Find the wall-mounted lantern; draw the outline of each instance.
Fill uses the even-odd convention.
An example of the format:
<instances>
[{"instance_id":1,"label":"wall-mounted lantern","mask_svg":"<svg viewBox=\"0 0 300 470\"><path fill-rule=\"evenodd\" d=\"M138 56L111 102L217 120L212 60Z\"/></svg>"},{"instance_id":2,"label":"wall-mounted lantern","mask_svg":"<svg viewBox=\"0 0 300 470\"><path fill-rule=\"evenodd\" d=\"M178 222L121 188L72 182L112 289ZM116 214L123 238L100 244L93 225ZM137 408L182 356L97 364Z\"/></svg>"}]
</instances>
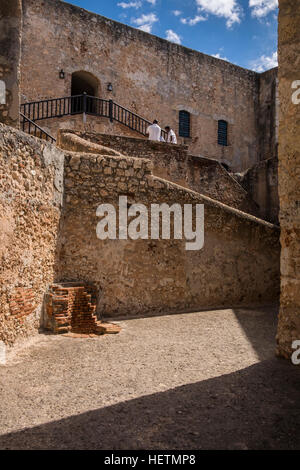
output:
<instances>
[{"instance_id":1,"label":"wall-mounted lantern","mask_svg":"<svg viewBox=\"0 0 300 470\"><path fill-rule=\"evenodd\" d=\"M108 83L107 88L108 91L111 92L113 91L113 87L112 83Z\"/></svg>"},{"instance_id":2,"label":"wall-mounted lantern","mask_svg":"<svg viewBox=\"0 0 300 470\"><path fill-rule=\"evenodd\" d=\"M64 79L65 77L65 73L63 69L61 69L61 71L59 73L59 77L60 79Z\"/></svg>"}]
</instances>

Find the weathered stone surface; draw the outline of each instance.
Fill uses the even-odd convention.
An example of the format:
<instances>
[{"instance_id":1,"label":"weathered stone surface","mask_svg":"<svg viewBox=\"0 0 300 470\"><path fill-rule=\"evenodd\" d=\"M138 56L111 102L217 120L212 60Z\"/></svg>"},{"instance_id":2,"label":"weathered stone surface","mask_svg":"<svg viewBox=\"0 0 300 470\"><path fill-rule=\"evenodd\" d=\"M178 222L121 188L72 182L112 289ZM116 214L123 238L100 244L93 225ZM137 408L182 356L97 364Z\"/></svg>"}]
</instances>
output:
<instances>
[{"instance_id":1,"label":"weathered stone surface","mask_svg":"<svg viewBox=\"0 0 300 470\"><path fill-rule=\"evenodd\" d=\"M234 176L241 184L245 189L250 197L258 204L260 217L275 224L279 224L279 208L278 185L278 158L272 158L261 161L248 170L243 174L234 174Z\"/></svg>"},{"instance_id":2,"label":"weathered stone surface","mask_svg":"<svg viewBox=\"0 0 300 470\"><path fill-rule=\"evenodd\" d=\"M19 95L20 67L21 35L22 9L22 0L0 0L0 85L1 99L3 93L5 96L5 100L0 99L0 122L15 127L19 127L19 106L20 102Z\"/></svg>"},{"instance_id":3,"label":"weathered stone surface","mask_svg":"<svg viewBox=\"0 0 300 470\"><path fill-rule=\"evenodd\" d=\"M37 332L40 322L44 293L49 283L54 280L56 257L56 245L57 241L63 190L63 155L61 151L51 145L22 133L4 125L0 124L0 253L1 260L0 271L0 340L12 345L18 338Z\"/></svg>"},{"instance_id":4,"label":"weathered stone surface","mask_svg":"<svg viewBox=\"0 0 300 470\"><path fill-rule=\"evenodd\" d=\"M57 146L62 149L70 150L76 152L81 152L97 154L108 155L120 155L120 153L102 145L95 144L84 139L73 133L64 132L62 133L58 133L58 139Z\"/></svg>"},{"instance_id":5,"label":"weathered stone surface","mask_svg":"<svg viewBox=\"0 0 300 470\"><path fill-rule=\"evenodd\" d=\"M279 0L279 89L280 111L279 140L279 188L280 210L281 240L281 303L277 338L279 354L285 357L290 357L292 350L292 341L300 339L300 202L300 135L299 131L300 125L300 104L292 103L292 83L300 78L300 3L292 0Z\"/></svg>"},{"instance_id":6,"label":"weathered stone surface","mask_svg":"<svg viewBox=\"0 0 300 470\"><path fill-rule=\"evenodd\" d=\"M65 188L65 201L61 227L61 242L59 251L60 267L58 278L67 281L83 280L96 283L100 294L97 312L104 316L127 315L191 310L208 307L240 305L277 301L279 292L279 232L276 227L182 187L152 175L148 167L148 160L139 158L139 168L135 168L136 159L129 157L103 157L101 165L87 154L81 154L81 170L75 170L69 166L76 154L66 151L65 177L72 180L72 184ZM119 194L128 196L128 203L143 203L149 208L151 203L185 204L205 203L205 244L203 250L190 252L185 250L185 240L99 240L96 235L96 227L99 220L95 212L100 203L111 203L117 208ZM133 169L133 176L123 176L123 182L118 181L118 171L120 167ZM116 159L119 163L116 169Z\"/></svg>"}]
</instances>

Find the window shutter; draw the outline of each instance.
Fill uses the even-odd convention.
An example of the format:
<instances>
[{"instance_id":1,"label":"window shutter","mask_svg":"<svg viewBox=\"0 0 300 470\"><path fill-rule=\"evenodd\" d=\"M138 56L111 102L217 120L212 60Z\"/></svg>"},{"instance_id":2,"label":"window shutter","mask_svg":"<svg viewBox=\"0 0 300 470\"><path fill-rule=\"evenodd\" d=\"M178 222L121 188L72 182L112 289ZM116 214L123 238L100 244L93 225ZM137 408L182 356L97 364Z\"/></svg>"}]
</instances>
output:
<instances>
[{"instance_id":1,"label":"window shutter","mask_svg":"<svg viewBox=\"0 0 300 470\"><path fill-rule=\"evenodd\" d=\"M190 113L182 110L183 111L179 111L179 136L184 137L190 137Z\"/></svg>"},{"instance_id":2,"label":"window shutter","mask_svg":"<svg viewBox=\"0 0 300 470\"><path fill-rule=\"evenodd\" d=\"M218 123L218 144L220 145L227 146L228 144L228 124L227 122L223 120L219 120Z\"/></svg>"}]
</instances>

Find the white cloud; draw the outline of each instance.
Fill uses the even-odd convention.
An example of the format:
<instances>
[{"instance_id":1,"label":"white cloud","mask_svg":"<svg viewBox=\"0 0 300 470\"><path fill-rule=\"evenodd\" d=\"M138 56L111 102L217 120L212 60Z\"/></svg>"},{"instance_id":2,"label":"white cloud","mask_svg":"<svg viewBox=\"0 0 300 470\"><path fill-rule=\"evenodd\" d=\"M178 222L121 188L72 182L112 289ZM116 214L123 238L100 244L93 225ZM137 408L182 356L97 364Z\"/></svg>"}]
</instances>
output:
<instances>
[{"instance_id":1,"label":"white cloud","mask_svg":"<svg viewBox=\"0 0 300 470\"><path fill-rule=\"evenodd\" d=\"M218 52L217 54L213 54L212 56L219 59L226 61L230 62L229 61L229 59L225 57L222 57Z\"/></svg>"},{"instance_id":2,"label":"white cloud","mask_svg":"<svg viewBox=\"0 0 300 470\"><path fill-rule=\"evenodd\" d=\"M173 10L172 12L175 16L179 16L183 13L179 10Z\"/></svg>"},{"instance_id":3,"label":"white cloud","mask_svg":"<svg viewBox=\"0 0 300 470\"><path fill-rule=\"evenodd\" d=\"M199 12L200 10L209 14L213 14L217 16L226 18L226 24L229 29L234 23L241 23L241 18L243 11L239 4L237 0L196 0Z\"/></svg>"},{"instance_id":4,"label":"white cloud","mask_svg":"<svg viewBox=\"0 0 300 470\"><path fill-rule=\"evenodd\" d=\"M277 51L270 55L272 56L267 56L263 55L257 60L256 61L252 61L250 65L251 69L252 69L260 73L278 66L278 56Z\"/></svg>"},{"instance_id":5,"label":"white cloud","mask_svg":"<svg viewBox=\"0 0 300 470\"><path fill-rule=\"evenodd\" d=\"M169 29L170 30L166 30L166 39L171 42L173 42L177 44L181 44L181 37L175 32L173 30Z\"/></svg>"},{"instance_id":6,"label":"white cloud","mask_svg":"<svg viewBox=\"0 0 300 470\"><path fill-rule=\"evenodd\" d=\"M156 14L152 13L148 13L150 14L143 14L138 18L132 20L133 23L139 26L146 24L152 24L158 21Z\"/></svg>"},{"instance_id":7,"label":"white cloud","mask_svg":"<svg viewBox=\"0 0 300 470\"><path fill-rule=\"evenodd\" d=\"M153 24L158 21L156 14L152 13L148 13L150 14L143 14L138 18L132 19L132 23L136 24L140 30L145 31L143 32L151 33Z\"/></svg>"},{"instance_id":8,"label":"white cloud","mask_svg":"<svg viewBox=\"0 0 300 470\"><path fill-rule=\"evenodd\" d=\"M278 0L249 0L249 7L253 9L251 13L253 17L261 18L267 15L278 7Z\"/></svg>"},{"instance_id":9,"label":"white cloud","mask_svg":"<svg viewBox=\"0 0 300 470\"><path fill-rule=\"evenodd\" d=\"M146 1L154 6L156 5L156 0L146 0Z\"/></svg>"},{"instance_id":10,"label":"white cloud","mask_svg":"<svg viewBox=\"0 0 300 470\"><path fill-rule=\"evenodd\" d=\"M141 7L142 5L141 1L132 1L127 3L125 2L121 2L117 4L120 7L124 9L131 8L135 8L137 9Z\"/></svg>"},{"instance_id":11,"label":"white cloud","mask_svg":"<svg viewBox=\"0 0 300 470\"><path fill-rule=\"evenodd\" d=\"M145 24L140 26L137 28L147 33L151 33L152 29L152 25L150 24Z\"/></svg>"},{"instance_id":12,"label":"white cloud","mask_svg":"<svg viewBox=\"0 0 300 470\"><path fill-rule=\"evenodd\" d=\"M190 25L191 26L195 25L200 22L202 21L206 21L207 19L206 17L199 15L197 15L193 18L181 18L180 21L184 24Z\"/></svg>"}]
</instances>

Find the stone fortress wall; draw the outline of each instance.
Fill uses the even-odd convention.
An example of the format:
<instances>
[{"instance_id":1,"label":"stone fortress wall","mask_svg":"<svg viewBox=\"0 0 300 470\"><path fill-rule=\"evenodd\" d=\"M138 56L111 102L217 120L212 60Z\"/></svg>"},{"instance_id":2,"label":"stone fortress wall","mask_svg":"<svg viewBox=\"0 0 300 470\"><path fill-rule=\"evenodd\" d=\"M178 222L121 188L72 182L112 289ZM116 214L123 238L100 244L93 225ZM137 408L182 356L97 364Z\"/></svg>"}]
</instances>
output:
<instances>
[{"instance_id":1,"label":"stone fortress wall","mask_svg":"<svg viewBox=\"0 0 300 470\"><path fill-rule=\"evenodd\" d=\"M19 338L38 331L44 306L44 295L51 283L63 281L95 282L98 290L98 312L105 316L155 313L223 306L247 305L277 300L279 283L279 229L274 226L194 191L166 180L170 173L155 175L155 171L168 171L139 156L119 155L76 152L60 149L5 125L0 124L0 169L1 177L0 200L1 211L0 340L11 345ZM281 237L281 306L277 339L279 354L289 358L293 339L299 339L298 259L299 255L299 206L298 202L299 107L291 102L291 85L297 78L299 51L299 9L292 0L280 0L279 35L280 86L279 171L279 186ZM205 203L205 248L195 254L185 250L184 241L172 240L100 241L95 234L95 208L103 201L116 205L120 193L128 195L128 202L158 202ZM176 51L180 65L185 60L198 61L204 71L217 64L234 75L237 70L259 90L252 104L264 103L265 116L255 113L255 123L268 132L271 140L255 137L256 146L266 151L255 153L259 161L263 154L270 153L269 161L277 157L273 152L278 118L272 97L276 94L276 71L271 71L261 76L173 44L54 0L32 2L23 0L27 16L22 21L26 32L23 50L28 54L29 9L37 12L31 16L33 33L38 31L36 22L43 9L54 15L54 6L68 12L66 25L82 21L88 17L96 26L91 38L103 30L114 36L113 45L122 40L119 36L124 33L124 47L131 50L133 38L142 38L148 49L161 47L161 58L167 51L170 62L159 77L163 86L169 81L167 73L174 67L172 58ZM9 38L14 54L10 56L11 66L4 65L6 59L3 54L0 58L1 75L7 85L7 103L0 107L0 121L18 128L17 107L20 48L19 21L21 4L13 0L4 11L12 20L7 22L1 37L3 44ZM54 24L51 14L47 22L44 16L44 30L40 32L41 43L48 53L50 67L56 51L56 36L61 33L61 18ZM102 82L112 81L113 63L103 73ZM234 168L242 171L245 153ZM44 86L45 75L39 68L41 90ZM40 58L43 68L48 64L42 53ZM241 107L243 117L243 106L237 99L236 112ZM46 67L50 82L54 78ZM104 52L105 42L98 41ZM79 50L74 60L84 54ZM161 86L159 94L167 88ZM33 85L37 79L33 73ZM275 119L275 134L272 127ZM141 65L137 60L137 71Z\"/></svg>"},{"instance_id":2,"label":"stone fortress wall","mask_svg":"<svg viewBox=\"0 0 300 470\"><path fill-rule=\"evenodd\" d=\"M0 340L12 345L17 339L38 331L44 308L44 296L49 286L54 282L77 281L96 284L98 294L98 314L105 316L163 313L213 307L247 305L272 302L278 298L279 280L279 231L276 227L200 194L153 175L150 159L116 155L107 148L108 155L63 151L47 143L1 124L0 129L1 213ZM120 195L127 195L129 203L144 203L148 208L151 203L203 203L205 208L205 245L201 251L185 251L185 240L99 240L96 236L97 217L96 210L99 204L109 202L116 206Z\"/></svg>"},{"instance_id":3,"label":"stone fortress wall","mask_svg":"<svg viewBox=\"0 0 300 470\"><path fill-rule=\"evenodd\" d=\"M261 75L207 55L186 48L58 0L23 0L23 30L21 76L21 86L22 102L71 95L72 73L79 71L87 72L97 79L97 95L102 98L110 99L150 120L157 117L163 126L169 124L178 132L178 116L181 109L191 114L191 138L180 138L180 142L189 144L191 154L214 158L226 163L235 171L245 170L261 160L274 155L276 113L274 95L274 82L277 71ZM217 145L218 122L221 118L228 122L228 146ZM71 116L67 123L60 120L45 123L54 134L58 127L72 127L72 122L81 121ZM89 119L90 130L105 133L110 126L108 122ZM107 83L112 83L113 92L107 91ZM66 77L60 80L59 73L62 68ZM273 140L267 139L266 130L273 135Z\"/></svg>"}]
</instances>

